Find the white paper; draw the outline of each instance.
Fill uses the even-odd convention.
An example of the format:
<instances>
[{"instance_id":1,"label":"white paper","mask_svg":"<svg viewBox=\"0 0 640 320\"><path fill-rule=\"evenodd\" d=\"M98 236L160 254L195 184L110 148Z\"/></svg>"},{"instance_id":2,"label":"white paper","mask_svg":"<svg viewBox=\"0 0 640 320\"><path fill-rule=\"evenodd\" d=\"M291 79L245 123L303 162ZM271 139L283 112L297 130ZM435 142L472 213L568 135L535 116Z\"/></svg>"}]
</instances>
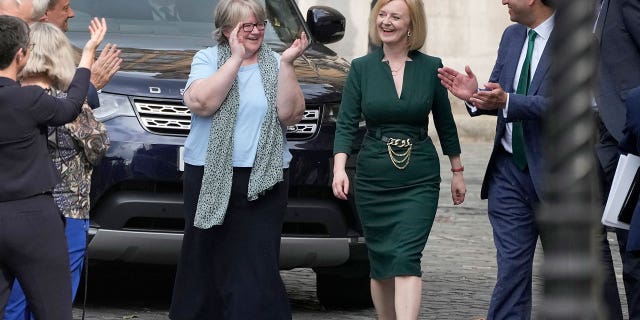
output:
<instances>
[{"instance_id":1,"label":"white paper","mask_svg":"<svg viewBox=\"0 0 640 320\"><path fill-rule=\"evenodd\" d=\"M629 224L619 221L618 216L637 171L640 166L640 157L632 154L629 154L620 156L611 188L606 204L602 218L602 224L608 226L629 230Z\"/></svg>"}]
</instances>

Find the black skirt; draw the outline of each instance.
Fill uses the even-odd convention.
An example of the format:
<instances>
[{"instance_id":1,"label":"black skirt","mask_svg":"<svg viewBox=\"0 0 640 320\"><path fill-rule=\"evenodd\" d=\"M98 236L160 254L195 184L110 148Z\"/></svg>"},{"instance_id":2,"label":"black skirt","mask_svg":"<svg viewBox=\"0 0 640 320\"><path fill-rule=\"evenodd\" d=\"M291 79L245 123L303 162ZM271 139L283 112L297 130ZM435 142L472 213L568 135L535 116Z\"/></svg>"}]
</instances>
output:
<instances>
[{"instance_id":1,"label":"black skirt","mask_svg":"<svg viewBox=\"0 0 640 320\"><path fill-rule=\"evenodd\" d=\"M203 166L185 165L184 184L185 228L181 255L177 271L169 317L174 320L193 319L201 320L206 319L272 319L276 320L291 319L291 311L286 291L279 272L279 259L280 239L288 192L288 173L284 171L284 181L254 201L247 201L247 188L251 168L234 168L232 189L228 207L223 225L205 229L194 228L193 224L203 173Z\"/></svg>"}]
</instances>

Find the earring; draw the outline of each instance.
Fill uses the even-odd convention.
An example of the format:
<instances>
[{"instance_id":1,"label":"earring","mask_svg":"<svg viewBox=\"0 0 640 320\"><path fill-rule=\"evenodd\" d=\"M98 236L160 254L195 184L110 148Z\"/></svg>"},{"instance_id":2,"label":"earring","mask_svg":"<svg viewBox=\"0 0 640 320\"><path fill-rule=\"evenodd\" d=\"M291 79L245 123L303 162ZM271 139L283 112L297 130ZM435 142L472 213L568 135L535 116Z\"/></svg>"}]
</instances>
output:
<instances>
[{"instance_id":1,"label":"earring","mask_svg":"<svg viewBox=\"0 0 640 320\"><path fill-rule=\"evenodd\" d=\"M407 34L407 38L411 37L411 31L408 31Z\"/></svg>"}]
</instances>

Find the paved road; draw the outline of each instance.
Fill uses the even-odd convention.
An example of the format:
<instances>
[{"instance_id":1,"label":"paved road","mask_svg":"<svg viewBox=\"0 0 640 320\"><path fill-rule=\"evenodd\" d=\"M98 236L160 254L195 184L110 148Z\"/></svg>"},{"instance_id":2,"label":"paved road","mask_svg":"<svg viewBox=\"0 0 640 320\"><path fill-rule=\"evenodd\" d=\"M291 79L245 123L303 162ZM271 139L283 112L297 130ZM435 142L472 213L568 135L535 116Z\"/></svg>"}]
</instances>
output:
<instances>
[{"instance_id":1,"label":"paved road","mask_svg":"<svg viewBox=\"0 0 640 320\"><path fill-rule=\"evenodd\" d=\"M441 186L440 204L435 223L425 249L422 261L423 273L423 295L420 319L475 319L485 315L496 274L495 255L491 230L486 214L486 202L479 199L481 181L491 146L485 142L463 144L463 159L468 192L464 205L454 207L450 198L449 185L450 173L447 159L441 159L443 182ZM120 319L167 319L170 296L171 270L141 266L136 271L116 272L109 269L93 270L106 276L91 284L86 319L97 320ZM315 296L315 274L308 268L282 272L294 311L294 319L307 320L375 319L374 309L338 310L324 310ZM541 251L539 247L535 257L534 276L534 310L540 305L542 288L539 270L542 259ZM74 319L81 319L82 310L79 304L74 310ZM614 262L621 275L619 258ZM619 257L615 246L614 256ZM620 287L622 281L620 276L618 281Z\"/></svg>"}]
</instances>

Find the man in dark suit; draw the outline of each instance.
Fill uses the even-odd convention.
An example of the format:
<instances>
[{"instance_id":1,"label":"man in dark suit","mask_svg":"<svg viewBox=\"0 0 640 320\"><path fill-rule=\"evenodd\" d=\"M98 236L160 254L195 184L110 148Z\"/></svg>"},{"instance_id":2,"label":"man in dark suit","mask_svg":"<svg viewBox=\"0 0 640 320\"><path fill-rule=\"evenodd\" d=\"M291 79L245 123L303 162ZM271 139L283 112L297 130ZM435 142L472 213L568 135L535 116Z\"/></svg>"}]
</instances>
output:
<instances>
[{"instance_id":1,"label":"man in dark suit","mask_svg":"<svg viewBox=\"0 0 640 320\"><path fill-rule=\"evenodd\" d=\"M624 136L620 144L620 148L623 152L640 155L640 86L629 91L626 100L626 123L624 131ZM635 259L640 259L640 201L637 202L631 221L626 246L626 254ZM630 320L634 318L630 314Z\"/></svg>"},{"instance_id":2,"label":"man in dark suit","mask_svg":"<svg viewBox=\"0 0 640 320\"><path fill-rule=\"evenodd\" d=\"M595 94L599 135L599 140L596 146L596 150L600 164L600 174L603 193L603 199L607 199L619 157L618 143L623 137L623 130L625 123L625 101L630 90L640 85L640 48L640 0L599 0L596 21L594 27L594 33L598 41L599 52L597 88ZM629 255L626 250L627 230L616 229L616 233L623 265L623 276L630 319L640 318L640 260L637 256ZM605 277L605 299L610 312L609 319L622 319L614 273L608 243L605 236L603 241L605 262L607 273Z\"/></svg>"},{"instance_id":3,"label":"man in dark suit","mask_svg":"<svg viewBox=\"0 0 640 320\"><path fill-rule=\"evenodd\" d=\"M492 153L483 182L481 197L488 200L489 219L492 226L497 253L498 274L488 313L487 319L531 319L532 266L534 253L539 234L535 219L535 210L539 205L542 188L543 164L542 147L542 117L550 102L551 50L550 45L554 23L554 10L546 0L502 0L503 4L508 5L511 20L518 23L508 27L503 34L499 47L497 59L488 83L479 91L477 79L467 65L464 74L447 67L439 69L439 77L443 85L455 96L465 101L471 115L489 114L497 116L496 134Z\"/></svg>"}]
</instances>

